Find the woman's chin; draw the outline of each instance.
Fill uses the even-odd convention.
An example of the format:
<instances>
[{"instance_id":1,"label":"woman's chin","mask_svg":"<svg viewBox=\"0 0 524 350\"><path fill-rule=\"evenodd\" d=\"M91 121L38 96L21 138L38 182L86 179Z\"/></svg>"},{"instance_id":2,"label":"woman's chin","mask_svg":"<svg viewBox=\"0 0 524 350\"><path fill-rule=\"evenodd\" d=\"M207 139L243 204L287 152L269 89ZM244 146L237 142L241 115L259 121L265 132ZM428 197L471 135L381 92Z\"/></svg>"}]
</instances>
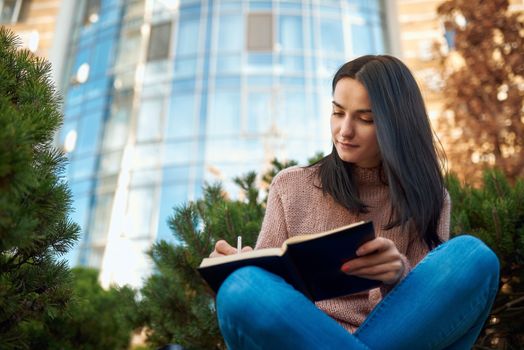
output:
<instances>
[{"instance_id":1,"label":"woman's chin","mask_svg":"<svg viewBox=\"0 0 524 350\"><path fill-rule=\"evenodd\" d=\"M355 163L359 160L358 157L353 156L355 155L348 154L345 152L338 152L339 156L341 160L347 163Z\"/></svg>"}]
</instances>

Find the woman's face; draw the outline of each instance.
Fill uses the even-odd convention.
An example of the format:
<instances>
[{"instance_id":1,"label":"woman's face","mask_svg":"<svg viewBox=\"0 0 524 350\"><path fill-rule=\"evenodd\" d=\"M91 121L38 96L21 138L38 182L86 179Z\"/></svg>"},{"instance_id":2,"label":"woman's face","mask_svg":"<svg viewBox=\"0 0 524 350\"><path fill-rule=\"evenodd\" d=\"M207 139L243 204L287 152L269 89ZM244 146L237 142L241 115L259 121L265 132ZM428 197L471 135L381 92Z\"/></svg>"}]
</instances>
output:
<instances>
[{"instance_id":1,"label":"woman's face","mask_svg":"<svg viewBox=\"0 0 524 350\"><path fill-rule=\"evenodd\" d=\"M367 168L378 166L381 160L376 134L376 130L372 113L370 100L367 92L365 88L361 83L354 79L348 78L342 78L337 82L333 96L332 108L331 125L332 139L340 158L346 162L352 163L360 167Z\"/></svg>"}]
</instances>

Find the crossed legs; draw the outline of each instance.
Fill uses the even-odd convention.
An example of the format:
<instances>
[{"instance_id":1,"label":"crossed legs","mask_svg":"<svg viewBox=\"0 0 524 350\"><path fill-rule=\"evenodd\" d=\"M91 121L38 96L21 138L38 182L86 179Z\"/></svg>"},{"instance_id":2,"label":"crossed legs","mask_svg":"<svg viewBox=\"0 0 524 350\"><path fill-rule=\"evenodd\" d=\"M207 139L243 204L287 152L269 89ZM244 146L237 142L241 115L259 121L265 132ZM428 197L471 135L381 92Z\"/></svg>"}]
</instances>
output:
<instances>
[{"instance_id":1,"label":"crossed legs","mask_svg":"<svg viewBox=\"0 0 524 350\"><path fill-rule=\"evenodd\" d=\"M478 336L487 317L498 289L499 265L497 257L486 245L476 238L464 235L454 238L433 250L381 301L354 334L348 332L309 300L279 277L257 267L246 267L238 270L227 278L221 287L217 296L217 309L220 328L229 349L389 349L470 349Z\"/></svg>"}]
</instances>

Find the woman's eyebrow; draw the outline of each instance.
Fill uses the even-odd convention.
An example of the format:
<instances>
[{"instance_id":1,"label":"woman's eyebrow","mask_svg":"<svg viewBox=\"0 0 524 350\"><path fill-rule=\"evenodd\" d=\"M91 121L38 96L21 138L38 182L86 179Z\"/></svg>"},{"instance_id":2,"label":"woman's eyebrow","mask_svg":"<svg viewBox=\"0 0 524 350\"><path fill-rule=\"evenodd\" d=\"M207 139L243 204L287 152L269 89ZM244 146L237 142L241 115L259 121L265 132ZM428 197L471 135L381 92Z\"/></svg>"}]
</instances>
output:
<instances>
[{"instance_id":1,"label":"woman's eyebrow","mask_svg":"<svg viewBox=\"0 0 524 350\"><path fill-rule=\"evenodd\" d=\"M337 107L345 110L345 107L344 107L340 104L336 102L333 100L332 103L334 105Z\"/></svg>"},{"instance_id":2,"label":"woman's eyebrow","mask_svg":"<svg viewBox=\"0 0 524 350\"><path fill-rule=\"evenodd\" d=\"M358 109L353 113L361 114L368 113L372 113L372 110L370 109ZM345 107L335 101L332 101L332 104L337 107L342 109L345 110Z\"/></svg>"}]
</instances>

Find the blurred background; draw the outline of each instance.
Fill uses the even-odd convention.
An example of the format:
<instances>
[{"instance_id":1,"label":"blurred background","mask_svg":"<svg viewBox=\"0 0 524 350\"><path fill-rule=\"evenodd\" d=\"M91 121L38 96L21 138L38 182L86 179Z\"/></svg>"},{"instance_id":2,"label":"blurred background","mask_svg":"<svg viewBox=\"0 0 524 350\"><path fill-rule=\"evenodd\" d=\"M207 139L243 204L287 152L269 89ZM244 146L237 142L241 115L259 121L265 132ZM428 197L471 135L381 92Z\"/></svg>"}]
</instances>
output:
<instances>
[{"instance_id":1,"label":"blurred background","mask_svg":"<svg viewBox=\"0 0 524 350\"><path fill-rule=\"evenodd\" d=\"M274 168L273 159L307 164L309 158L331 150L329 123L332 76L341 64L364 54L390 54L401 58L413 72L421 88L433 127L447 154L446 167L462 179L478 185L484 168L499 168L511 182L524 175L524 105L523 0L502 1L372 0L270 0L0 0L0 24L17 32L25 48L52 62L54 83L63 97L64 122L55 144L66 152L69 162L65 173L74 197L72 219L82 227L81 238L67 256L69 265L93 268L100 272L98 278L102 286L129 285L139 290L154 270L148 250L162 240L177 244L167 220L176 207L203 197L205 184L220 181L230 198L245 199L246 193L235 184L234 177L253 171L260 175ZM258 176L258 186L267 186Z\"/></svg>"},{"instance_id":2,"label":"blurred background","mask_svg":"<svg viewBox=\"0 0 524 350\"><path fill-rule=\"evenodd\" d=\"M202 258L208 256L218 238L234 242L240 233L245 244L254 245L263 218L269 183L279 170L295 164L305 165L331 150L329 124L332 76L341 64L364 54L391 54L403 60L413 72L421 88L436 136L445 152L446 185L452 201L450 236L468 233L481 239L496 252L501 265L498 295L474 349L524 350L524 0L139 0L0 0L0 25L16 32L25 50L17 50L13 39L3 28L0 32L1 144L0 155L0 327L1 349L210 349L226 349L216 321L214 295L196 272ZM44 58L52 64L52 83L62 98L63 126L54 134L58 114L50 93ZM67 155L68 163L62 174L59 156L40 143L43 135ZM72 193L72 212L69 208L68 186Z\"/></svg>"}]
</instances>

